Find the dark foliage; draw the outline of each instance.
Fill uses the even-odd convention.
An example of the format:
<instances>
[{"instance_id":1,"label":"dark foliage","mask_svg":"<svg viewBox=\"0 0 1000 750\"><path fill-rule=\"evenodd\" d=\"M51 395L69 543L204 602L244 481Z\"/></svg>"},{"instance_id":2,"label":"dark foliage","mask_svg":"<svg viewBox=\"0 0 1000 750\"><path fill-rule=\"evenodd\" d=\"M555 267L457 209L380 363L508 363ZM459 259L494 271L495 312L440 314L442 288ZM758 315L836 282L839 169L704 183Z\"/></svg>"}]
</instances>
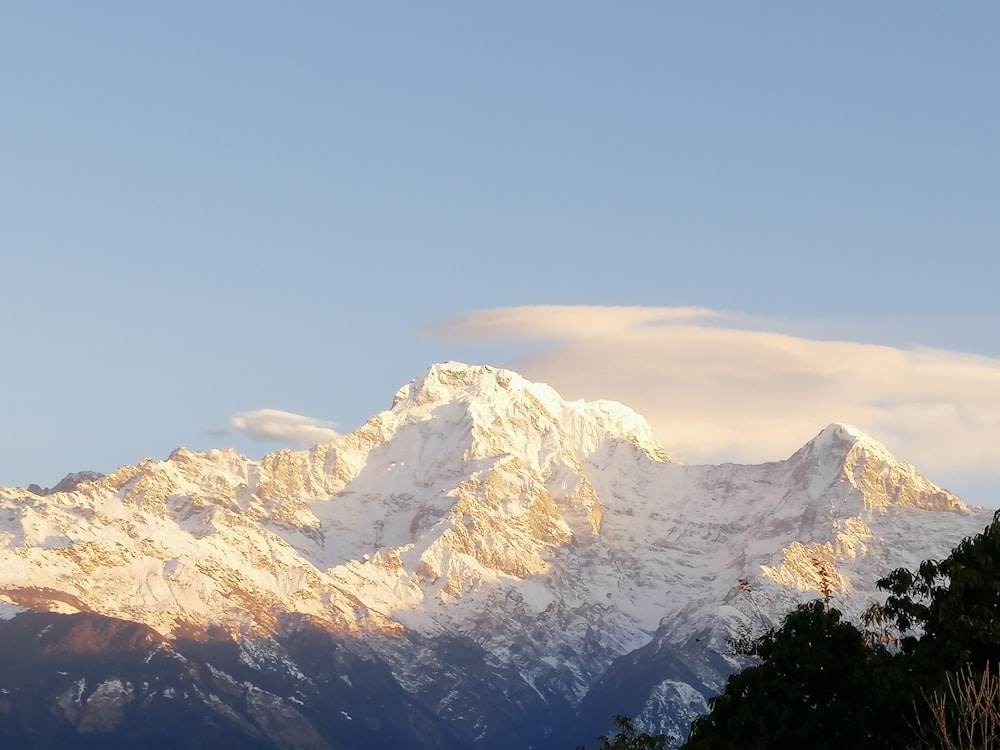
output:
<instances>
[{"instance_id":1,"label":"dark foliage","mask_svg":"<svg viewBox=\"0 0 1000 750\"><path fill-rule=\"evenodd\" d=\"M981 534L964 540L942 561L924 561L915 572L899 568L878 583L889 595L884 606L870 610L870 620L885 627L898 641L903 654L909 657L911 669L935 682L946 671L957 671L969 664L979 668L1000 662L1000 510L992 522Z\"/></svg>"},{"instance_id":2,"label":"dark foliage","mask_svg":"<svg viewBox=\"0 0 1000 750\"><path fill-rule=\"evenodd\" d=\"M862 631L842 620L840 612L820 600L799 607L786 617L781 627L760 638L752 651L762 662L731 677L720 695L710 701L711 712L695 721L686 748L706 749L741 747L748 750L783 747L836 748L887 748L879 716L881 704L872 676L884 668L890 657L883 648L870 648Z\"/></svg>"},{"instance_id":3,"label":"dark foliage","mask_svg":"<svg viewBox=\"0 0 1000 750\"><path fill-rule=\"evenodd\" d=\"M865 618L877 630L869 634L842 620L841 613L823 599L801 606L787 616L781 626L756 642L751 651L761 662L731 677L720 695L710 701L710 713L694 721L687 745L691 750L754 749L791 747L828 748L905 748L917 745L916 727L927 725L928 696L944 694L950 677L965 670L970 675L983 674L991 664L1000 664L1000 511L985 531L960 543L944 561L924 561L915 572L899 568L878 583L889 594L884 605L871 607Z\"/></svg>"},{"instance_id":4,"label":"dark foliage","mask_svg":"<svg viewBox=\"0 0 1000 750\"><path fill-rule=\"evenodd\" d=\"M615 715L614 720L619 732L614 737L600 736L598 750L665 750L667 744L672 738L662 734L654 735L638 732L630 718L620 715ZM585 750L585 748L578 748L578 750Z\"/></svg>"}]
</instances>

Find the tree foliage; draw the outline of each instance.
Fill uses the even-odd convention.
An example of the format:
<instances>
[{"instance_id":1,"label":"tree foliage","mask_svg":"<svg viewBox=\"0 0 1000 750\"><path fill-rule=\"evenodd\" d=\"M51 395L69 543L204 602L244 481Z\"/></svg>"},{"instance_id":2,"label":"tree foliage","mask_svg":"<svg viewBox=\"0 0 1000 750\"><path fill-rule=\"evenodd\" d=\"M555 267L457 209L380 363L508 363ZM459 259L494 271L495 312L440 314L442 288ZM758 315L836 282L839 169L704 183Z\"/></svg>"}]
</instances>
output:
<instances>
[{"instance_id":1,"label":"tree foliage","mask_svg":"<svg viewBox=\"0 0 1000 750\"><path fill-rule=\"evenodd\" d=\"M614 737L601 736L599 740L600 744L598 750L664 750L671 738L664 734L654 735L639 732L630 718L620 715L615 715L614 721L618 731ZM585 750L585 748L578 748L578 750Z\"/></svg>"},{"instance_id":2,"label":"tree foliage","mask_svg":"<svg viewBox=\"0 0 1000 750\"><path fill-rule=\"evenodd\" d=\"M989 663L1000 663L1000 510L992 522L982 533L964 540L942 561L925 560L916 571L897 569L879 582L878 586L889 593L884 606L870 610L870 620L894 630L903 653L920 675L939 683L945 672L955 672L970 664L981 670Z\"/></svg>"},{"instance_id":3,"label":"tree foliage","mask_svg":"<svg viewBox=\"0 0 1000 750\"><path fill-rule=\"evenodd\" d=\"M925 560L915 571L899 568L877 583L888 595L884 604L870 607L864 621L876 631L867 633L844 621L840 612L829 605L829 597L797 607L780 625L757 641L751 651L761 662L731 677L720 694L710 701L710 713L694 721L686 749L707 750L796 747L823 748L911 748L922 742L924 747L948 747L942 740L935 745L928 732L935 722L957 731L972 716L981 716L984 708L966 704L990 686L988 666L1000 664L1000 510L983 533L963 540L944 561Z\"/></svg>"},{"instance_id":4,"label":"tree foliage","mask_svg":"<svg viewBox=\"0 0 1000 750\"><path fill-rule=\"evenodd\" d=\"M759 639L752 652L762 661L731 677L720 695L710 700L710 713L696 720L686 747L701 750L719 750L738 747L750 750L785 747L834 748L886 748L879 726L879 705L871 685L871 674L890 658L884 648L871 648L863 632L843 619L841 613L820 600L800 606L786 617L781 626Z\"/></svg>"}]
</instances>

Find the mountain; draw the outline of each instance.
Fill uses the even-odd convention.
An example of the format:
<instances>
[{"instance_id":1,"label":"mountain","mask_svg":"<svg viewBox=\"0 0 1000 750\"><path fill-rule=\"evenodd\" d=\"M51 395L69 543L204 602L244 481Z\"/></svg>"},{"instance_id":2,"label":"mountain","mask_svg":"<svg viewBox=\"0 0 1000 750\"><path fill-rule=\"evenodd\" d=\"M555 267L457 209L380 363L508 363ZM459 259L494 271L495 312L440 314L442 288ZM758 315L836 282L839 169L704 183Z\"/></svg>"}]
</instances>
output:
<instances>
[{"instance_id":1,"label":"mountain","mask_svg":"<svg viewBox=\"0 0 1000 750\"><path fill-rule=\"evenodd\" d=\"M787 460L757 465L688 466L666 454L645 419L614 401L566 402L551 388L502 369L445 362L400 389L389 408L352 433L305 451L280 451L255 462L229 449L197 454L180 448L163 461L148 460L47 496L15 488L0 490L0 600L14 617L1 621L0 728L34 747L191 746L314 748L569 748L605 733L614 712L638 716L642 726L680 736L740 662L731 640L764 631L791 607L828 587L836 605L854 617L879 596L873 583L890 569L945 555L958 541L989 524L991 512L966 505L855 428L831 424Z\"/></svg>"},{"instance_id":2,"label":"mountain","mask_svg":"<svg viewBox=\"0 0 1000 750\"><path fill-rule=\"evenodd\" d=\"M58 483L51 488L43 488L36 484L30 484L27 489L34 494L41 495L48 495L60 492L68 492L73 490L79 485L85 482L95 481L105 476L101 473L90 471L82 471L80 472L72 472L63 477Z\"/></svg>"}]
</instances>

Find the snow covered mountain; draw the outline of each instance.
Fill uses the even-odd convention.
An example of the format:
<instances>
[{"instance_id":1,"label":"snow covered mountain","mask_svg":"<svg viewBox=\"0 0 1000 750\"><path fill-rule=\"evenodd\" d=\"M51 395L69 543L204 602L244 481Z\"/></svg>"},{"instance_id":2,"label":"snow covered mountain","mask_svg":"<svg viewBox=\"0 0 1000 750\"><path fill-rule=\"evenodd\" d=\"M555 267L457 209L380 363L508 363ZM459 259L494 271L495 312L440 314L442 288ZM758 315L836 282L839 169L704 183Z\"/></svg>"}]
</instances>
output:
<instances>
[{"instance_id":1,"label":"snow covered mountain","mask_svg":"<svg viewBox=\"0 0 1000 750\"><path fill-rule=\"evenodd\" d=\"M855 616L878 596L873 583L891 569L941 555L991 521L991 512L967 506L855 428L832 424L787 460L755 466L688 466L666 455L644 419L614 402L566 402L551 388L502 369L447 363L434 366L398 392L391 407L348 435L306 451L280 451L255 462L228 449L196 454L184 449L44 497L21 489L0 489L0 599L9 609L75 615L59 632L129 632L120 675L100 661L82 678L53 656L56 675L36 688L57 706L64 736L134 737L140 709L214 717L202 734L219 744L223 725L243 739L232 747L424 747L428 748L571 747L605 731L613 712L637 715L648 725L680 736L737 664L727 643L732 637L761 631L828 582L837 606ZM32 713L17 708L17 658L0 669L0 724L20 715L17 731L36 731ZM41 634L66 618L26 613L0 625L0 639L47 643ZM65 639L45 653L66 654Z\"/></svg>"},{"instance_id":2,"label":"snow covered mountain","mask_svg":"<svg viewBox=\"0 0 1000 750\"><path fill-rule=\"evenodd\" d=\"M27 489L31 492L38 495L48 495L60 492L66 492L71 491L77 487L80 483L95 481L105 476L97 472L87 471L80 472L72 472L63 477L58 483L51 488L43 488L36 484L30 484Z\"/></svg>"}]
</instances>

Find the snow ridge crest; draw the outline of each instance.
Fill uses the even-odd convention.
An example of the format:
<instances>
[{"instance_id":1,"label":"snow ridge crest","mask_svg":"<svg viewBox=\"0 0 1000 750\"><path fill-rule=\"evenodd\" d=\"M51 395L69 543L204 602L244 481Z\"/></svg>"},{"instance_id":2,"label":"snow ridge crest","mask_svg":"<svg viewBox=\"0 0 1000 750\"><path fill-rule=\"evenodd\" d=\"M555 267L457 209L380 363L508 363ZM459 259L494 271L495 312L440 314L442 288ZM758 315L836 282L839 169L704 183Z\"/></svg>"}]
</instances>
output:
<instances>
[{"instance_id":1,"label":"snow ridge crest","mask_svg":"<svg viewBox=\"0 0 1000 750\"><path fill-rule=\"evenodd\" d=\"M432 365L426 373L400 389L394 399L391 413L404 422L419 420L446 404L461 403L463 416L470 420L475 437L500 453L520 453L524 446L518 447L527 431L557 433L562 443L577 445L577 460L585 460L588 455L609 441L628 441L650 458L663 462L677 461L668 457L648 422L629 407L614 401L565 401L550 385L529 381L514 371L485 365L469 365L453 361Z\"/></svg>"},{"instance_id":2,"label":"snow ridge crest","mask_svg":"<svg viewBox=\"0 0 1000 750\"><path fill-rule=\"evenodd\" d=\"M777 614L816 594L816 560L839 583L838 594L869 604L877 578L895 567L939 555L989 522L989 513L969 508L853 427L831 424L789 459L756 466L685 466L667 460L647 421L625 406L609 401L564 401L554 389L500 368L447 362L433 366L398 391L392 407L351 433L305 451L280 451L255 462L232 451L176 451L165 461L148 460L56 496L41 497L16 489L0 489L0 603L61 612L89 611L144 623L165 635L220 628L242 638L280 633L284 623L301 616L344 634L476 633L477 643L498 662L519 670L525 680L562 685L567 700L578 701L615 659L657 638L722 645L734 626L755 620L738 580L749 582L761 596L756 605Z\"/></svg>"}]
</instances>

